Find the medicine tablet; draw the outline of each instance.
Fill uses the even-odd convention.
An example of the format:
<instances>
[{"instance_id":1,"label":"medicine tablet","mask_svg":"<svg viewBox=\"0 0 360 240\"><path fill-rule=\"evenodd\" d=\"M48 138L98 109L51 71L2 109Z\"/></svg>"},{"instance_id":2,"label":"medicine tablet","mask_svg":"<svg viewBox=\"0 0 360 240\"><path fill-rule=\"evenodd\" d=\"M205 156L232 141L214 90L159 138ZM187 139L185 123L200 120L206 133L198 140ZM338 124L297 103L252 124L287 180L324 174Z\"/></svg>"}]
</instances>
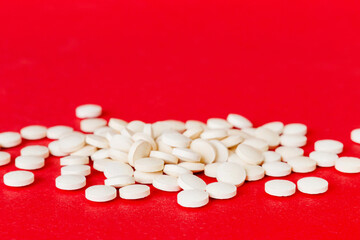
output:
<instances>
[{"instance_id":1,"label":"medicine tablet","mask_svg":"<svg viewBox=\"0 0 360 240\"><path fill-rule=\"evenodd\" d=\"M195 173L204 171L205 166L206 165L202 163L188 162L182 162L178 164L178 165L187 169Z\"/></svg>"},{"instance_id":2,"label":"medicine tablet","mask_svg":"<svg viewBox=\"0 0 360 240\"><path fill-rule=\"evenodd\" d=\"M154 137L152 128L152 124L145 124L143 129L143 133L144 133L150 137L152 138Z\"/></svg>"},{"instance_id":3,"label":"medicine tablet","mask_svg":"<svg viewBox=\"0 0 360 240\"><path fill-rule=\"evenodd\" d=\"M91 170L90 166L86 165L68 165L61 168L61 175L79 175L86 176L90 175L91 171Z\"/></svg>"},{"instance_id":4,"label":"medicine tablet","mask_svg":"<svg viewBox=\"0 0 360 240\"><path fill-rule=\"evenodd\" d=\"M134 170L134 176L135 180L137 183L146 184L151 184L153 183L153 179L157 176L162 175L163 173L162 171L154 172L144 172L136 170L135 172Z\"/></svg>"},{"instance_id":5,"label":"medicine tablet","mask_svg":"<svg viewBox=\"0 0 360 240\"><path fill-rule=\"evenodd\" d=\"M46 158L49 156L49 149L47 147L39 145L30 145L32 146L28 146L21 149L21 151L20 151L22 156L35 156L39 157Z\"/></svg>"},{"instance_id":6,"label":"medicine tablet","mask_svg":"<svg viewBox=\"0 0 360 240\"><path fill-rule=\"evenodd\" d=\"M60 164L61 166L68 165L76 165L89 164L89 158L85 156L81 156L71 155L69 156L68 156L60 158Z\"/></svg>"},{"instance_id":7,"label":"medicine tablet","mask_svg":"<svg viewBox=\"0 0 360 240\"><path fill-rule=\"evenodd\" d=\"M278 134L281 134L283 131L284 125L283 123L278 121L273 121L275 122L270 122L266 124L265 124L261 127L266 128L273 131L274 132Z\"/></svg>"},{"instance_id":8,"label":"medicine tablet","mask_svg":"<svg viewBox=\"0 0 360 240\"><path fill-rule=\"evenodd\" d=\"M221 129L208 129L201 133L200 137L203 139L208 140L213 140L215 139L220 140L226 138L228 135L227 130Z\"/></svg>"},{"instance_id":9,"label":"medicine tablet","mask_svg":"<svg viewBox=\"0 0 360 240\"><path fill-rule=\"evenodd\" d=\"M118 132L117 132L113 129L107 126L103 126L105 127L101 127L95 130L93 134L99 136L106 138L109 136L112 136L118 134Z\"/></svg>"},{"instance_id":10,"label":"medicine tablet","mask_svg":"<svg viewBox=\"0 0 360 240\"><path fill-rule=\"evenodd\" d=\"M148 157L150 155L151 149L151 144L145 141L139 140L141 141L136 141L136 142L132 144L131 148L129 150L128 157L128 161L131 166L134 166L134 162L139 159Z\"/></svg>"},{"instance_id":11,"label":"medicine tablet","mask_svg":"<svg viewBox=\"0 0 360 240\"><path fill-rule=\"evenodd\" d=\"M17 146L22 143L22 139L20 134L16 132L4 132L0 133L0 146L4 148L9 148Z\"/></svg>"},{"instance_id":12,"label":"medicine tablet","mask_svg":"<svg viewBox=\"0 0 360 240\"><path fill-rule=\"evenodd\" d=\"M314 151L309 154L309 157L317 162L317 166L324 167L330 167L334 166L337 159L339 158L337 154L328 152Z\"/></svg>"},{"instance_id":13,"label":"medicine tablet","mask_svg":"<svg viewBox=\"0 0 360 240\"><path fill-rule=\"evenodd\" d=\"M211 183L206 186L206 191L209 195L209 197L216 199L229 199L237 195L237 190L236 186L228 183L218 182L213 182L215 183Z\"/></svg>"},{"instance_id":14,"label":"medicine tablet","mask_svg":"<svg viewBox=\"0 0 360 240\"><path fill-rule=\"evenodd\" d=\"M249 181L256 181L261 179L264 178L265 174L265 173L264 169L260 166L252 165L248 165L250 166L245 166L246 174L246 180Z\"/></svg>"},{"instance_id":15,"label":"medicine tablet","mask_svg":"<svg viewBox=\"0 0 360 240\"><path fill-rule=\"evenodd\" d=\"M359 173L360 171L360 158L352 157L341 157L335 161L335 169L341 172L346 173Z\"/></svg>"},{"instance_id":16,"label":"medicine tablet","mask_svg":"<svg viewBox=\"0 0 360 240\"><path fill-rule=\"evenodd\" d=\"M170 146L161 141L161 137L159 137L156 141L158 146L158 150L165 153L172 154L172 152L173 148Z\"/></svg>"},{"instance_id":17,"label":"medicine tablet","mask_svg":"<svg viewBox=\"0 0 360 240\"><path fill-rule=\"evenodd\" d=\"M188 137L193 140L199 137L200 137L201 133L205 130L201 127L200 126L196 127L189 128L182 134L187 137Z\"/></svg>"},{"instance_id":18,"label":"medicine tablet","mask_svg":"<svg viewBox=\"0 0 360 240\"><path fill-rule=\"evenodd\" d=\"M197 139L193 141L192 140L190 147L191 150L200 154L201 156L201 162L207 164L214 162L216 157L216 151L212 144L208 141L203 139Z\"/></svg>"},{"instance_id":19,"label":"medicine tablet","mask_svg":"<svg viewBox=\"0 0 360 240\"><path fill-rule=\"evenodd\" d=\"M21 133L22 138L29 140L36 140L44 138L47 136L47 128L43 126L37 125L33 125L31 126L25 127L20 130L20 135Z\"/></svg>"},{"instance_id":20,"label":"medicine tablet","mask_svg":"<svg viewBox=\"0 0 360 240\"><path fill-rule=\"evenodd\" d=\"M216 162L216 163L207 164L205 167L204 172L205 175L212 178L216 178L217 176L217 171L218 167L222 164L220 162Z\"/></svg>"},{"instance_id":21,"label":"medicine tablet","mask_svg":"<svg viewBox=\"0 0 360 240\"><path fill-rule=\"evenodd\" d=\"M283 133L285 135L306 135L307 131L307 126L303 124L299 123L291 123L293 124L288 124L284 126Z\"/></svg>"},{"instance_id":22,"label":"medicine tablet","mask_svg":"<svg viewBox=\"0 0 360 240\"><path fill-rule=\"evenodd\" d=\"M185 125L186 129L189 129L195 127L200 127L204 129L208 128L207 127L207 125L203 122L196 120L189 120L187 121L186 121Z\"/></svg>"},{"instance_id":23,"label":"medicine tablet","mask_svg":"<svg viewBox=\"0 0 360 240\"><path fill-rule=\"evenodd\" d=\"M15 166L20 169L31 170L39 169L40 168L44 167L45 163L44 158L40 157L30 156L20 156L15 159Z\"/></svg>"},{"instance_id":24,"label":"medicine tablet","mask_svg":"<svg viewBox=\"0 0 360 240\"><path fill-rule=\"evenodd\" d=\"M166 153L159 151L151 151L149 157L150 157L158 158L164 160L165 164L177 164L178 162L178 158L175 156L171 154Z\"/></svg>"},{"instance_id":25,"label":"medicine tablet","mask_svg":"<svg viewBox=\"0 0 360 240\"><path fill-rule=\"evenodd\" d=\"M177 197L177 201L180 206L185 207L192 208L196 208L204 206L209 202L209 194L206 192L202 190L194 189L190 190L185 190L178 193Z\"/></svg>"},{"instance_id":26,"label":"medicine tablet","mask_svg":"<svg viewBox=\"0 0 360 240\"><path fill-rule=\"evenodd\" d=\"M153 180L153 186L158 189L163 191L172 192L176 192L181 190L180 186L178 184L178 180L176 177L165 175L158 175L160 176L156 176Z\"/></svg>"},{"instance_id":27,"label":"medicine tablet","mask_svg":"<svg viewBox=\"0 0 360 240\"><path fill-rule=\"evenodd\" d=\"M125 121L120 119L114 118L110 118L109 122L108 123L109 127L110 127L120 133L122 129L126 127L128 123Z\"/></svg>"},{"instance_id":28,"label":"medicine tablet","mask_svg":"<svg viewBox=\"0 0 360 240\"><path fill-rule=\"evenodd\" d=\"M11 159L11 155L9 153L0 151L0 166L6 165L6 164L10 163Z\"/></svg>"},{"instance_id":29,"label":"medicine tablet","mask_svg":"<svg viewBox=\"0 0 360 240\"><path fill-rule=\"evenodd\" d=\"M85 140L87 144L91 145L98 148L109 148L109 144L107 139L104 137L99 136L92 134L90 134L86 136L86 140Z\"/></svg>"},{"instance_id":30,"label":"medicine tablet","mask_svg":"<svg viewBox=\"0 0 360 240\"><path fill-rule=\"evenodd\" d=\"M288 160L287 163L292 167L292 171L294 172L301 173L306 173L314 171L316 168L316 161L304 156L299 156L301 157L296 157Z\"/></svg>"},{"instance_id":31,"label":"medicine tablet","mask_svg":"<svg viewBox=\"0 0 360 240\"><path fill-rule=\"evenodd\" d=\"M243 145L247 145L252 147L256 149L261 151L262 152L268 151L269 147L268 143L265 141L261 139L255 138L247 138L249 139L245 139L242 143Z\"/></svg>"},{"instance_id":32,"label":"medicine tablet","mask_svg":"<svg viewBox=\"0 0 360 240\"><path fill-rule=\"evenodd\" d=\"M320 194L326 192L328 189L328 182L324 179L317 177L304 177L297 181L297 187L299 191L308 194Z\"/></svg>"},{"instance_id":33,"label":"medicine tablet","mask_svg":"<svg viewBox=\"0 0 360 240\"><path fill-rule=\"evenodd\" d=\"M267 152L263 152L264 159L264 163L269 162L276 162L281 161L281 155L279 153L272 151L265 151Z\"/></svg>"},{"instance_id":34,"label":"medicine tablet","mask_svg":"<svg viewBox=\"0 0 360 240\"><path fill-rule=\"evenodd\" d=\"M108 178L123 175L133 176L134 172L133 168L129 165L128 164L116 161L112 161L105 164L104 173L105 177Z\"/></svg>"},{"instance_id":35,"label":"medicine tablet","mask_svg":"<svg viewBox=\"0 0 360 240\"><path fill-rule=\"evenodd\" d=\"M168 175L172 176L177 177L183 174L192 174L192 172L188 169L175 164L166 164L164 167L163 172Z\"/></svg>"},{"instance_id":36,"label":"medicine tablet","mask_svg":"<svg viewBox=\"0 0 360 240\"><path fill-rule=\"evenodd\" d=\"M228 154L230 154L230 155L228 159L228 162L230 162L234 163L239 164L244 167L247 166L252 165L254 164L250 164L241 159L236 153L232 152Z\"/></svg>"},{"instance_id":37,"label":"medicine tablet","mask_svg":"<svg viewBox=\"0 0 360 240\"><path fill-rule=\"evenodd\" d=\"M127 126L127 128L136 133L139 132L143 132L143 131L145 124L144 122L138 120L134 120L134 121L129 122Z\"/></svg>"},{"instance_id":38,"label":"medicine tablet","mask_svg":"<svg viewBox=\"0 0 360 240\"><path fill-rule=\"evenodd\" d=\"M157 148L158 148L156 143L153 138L142 132L138 132L136 133L132 136L132 138L135 142L136 141L142 140L150 143L152 147L152 150L157 150Z\"/></svg>"},{"instance_id":39,"label":"medicine tablet","mask_svg":"<svg viewBox=\"0 0 360 240\"><path fill-rule=\"evenodd\" d=\"M296 191L296 186L293 182L286 180L271 180L265 183L265 192L269 194L270 195L280 197L285 197L293 195Z\"/></svg>"},{"instance_id":40,"label":"medicine tablet","mask_svg":"<svg viewBox=\"0 0 360 240\"><path fill-rule=\"evenodd\" d=\"M120 197L123 199L131 200L140 199L144 198L150 195L150 187L147 187L149 186L138 184L134 184L136 185L131 185L120 188L119 191Z\"/></svg>"},{"instance_id":41,"label":"medicine tablet","mask_svg":"<svg viewBox=\"0 0 360 240\"><path fill-rule=\"evenodd\" d=\"M280 142L282 146L291 147L302 147L306 145L307 141L307 137L302 135L282 135L280 138Z\"/></svg>"},{"instance_id":42,"label":"medicine tablet","mask_svg":"<svg viewBox=\"0 0 360 240\"><path fill-rule=\"evenodd\" d=\"M117 161L123 162L124 163L128 163L128 154L119 150L111 148L109 150L109 156L112 160Z\"/></svg>"},{"instance_id":43,"label":"medicine tablet","mask_svg":"<svg viewBox=\"0 0 360 240\"><path fill-rule=\"evenodd\" d=\"M135 178L131 176L125 175L119 175L121 176L117 176L105 179L104 183L108 186L112 186L118 188L123 187L129 185L135 184Z\"/></svg>"},{"instance_id":44,"label":"medicine tablet","mask_svg":"<svg viewBox=\"0 0 360 240\"><path fill-rule=\"evenodd\" d=\"M117 194L117 192L115 188L110 186L100 185L93 185L95 186L88 187L85 191L85 197L89 200L95 202L105 202L110 201L116 198Z\"/></svg>"},{"instance_id":45,"label":"medicine tablet","mask_svg":"<svg viewBox=\"0 0 360 240\"><path fill-rule=\"evenodd\" d=\"M351 135L350 136L352 141L356 143L359 143L360 145L360 129L355 129L351 131Z\"/></svg>"},{"instance_id":46,"label":"medicine tablet","mask_svg":"<svg viewBox=\"0 0 360 240\"><path fill-rule=\"evenodd\" d=\"M232 184L236 186L240 186L245 182L246 176L246 172L244 168L244 167L236 163L226 162L221 164L218 168L217 173L217 179L219 182L223 182Z\"/></svg>"},{"instance_id":47,"label":"medicine tablet","mask_svg":"<svg viewBox=\"0 0 360 240\"><path fill-rule=\"evenodd\" d=\"M257 165L262 163L264 159L264 157L261 151L253 147L242 143L243 144L238 145L238 146L235 151L238 156L248 164Z\"/></svg>"},{"instance_id":48,"label":"medicine tablet","mask_svg":"<svg viewBox=\"0 0 360 240\"><path fill-rule=\"evenodd\" d=\"M11 187L21 187L29 185L33 183L34 181L34 175L32 172L26 171L12 171L5 174L4 173L3 180L4 184Z\"/></svg>"},{"instance_id":49,"label":"medicine tablet","mask_svg":"<svg viewBox=\"0 0 360 240\"><path fill-rule=\"evenodd\" d=\"M329 152L337 154L341 153L343 150L343 143L340 142L335 140L330 140L326 139L328 140L319 140L315 142L315 147L314 145L315 151Z\"/></svg>"},{"instance_id":50,"label":"medicine tablet","mask_svg":"<svg viewBox=\"0 0 360 240\"><path fill-rule=\"evenodd\" d=\"M256 138L264 140L269 146L271 148L277 147L280 143L280 136L275 132L267 128L261 127L260 127L255 130L255 136Z\"/></svg>"},{"instance_id":51,"label":"medicine tablet","mask_svg":"<svg viewBox=\"0 0 360 240\"><path fill-rule=\"evenodd\" d=\"M128 128L126 127L125 127L120 131L120 133L121 135L126 136L132 138L132 136L136 133L132 131Z\"/></svg>"},{"instance_id":52,"label":"medicine tablet","mask_svg":"<svg viewBox=\"0 0 360 240\"><path fill-rule=\"evenodd\" d=\"M227 118L227 121L235 127L238 128L242 129L245 128L251 128L253 125L248 119L240 115L236 114L229 114Z\"/></svg>"},{"instance_id":53,"label":"medicine tablet","mask_svg":"<svg viewBox=\"0 0 360 240\"><path fill-rule=\"evenodd\" d=\"M206 186L206 183L200 178L192 174L182 174L184 175L180 175L177 180L178 185L184 190L193 189L205 190Z\"/></svg>"},{"instance_id":54,"label":"medicine tablet","mask_svg":"<svg viewBox=\"0 0 360 240\"><path fill-rule=\"evenodd\" d=\"M81 118L94 118L99 117L102 113L102 107L98 105L92 104L84 104L86 105L81 105L77 107L75 111L76 115L76 117Z\"/></svg>"},{"instance_id":55,"label":"medicine tablet","mask_svg":"<svg viewBox=\"0 0 360 240\"><path fill-rule=\"evenodd\" d=\"M227 148L231 148L236 146L244 141L244 138L242 136L238 135L229 135L229 136L221 140L221 143L225 145Z\"/></svg>"},{"instance_id":56,"label":"medicine tablet","mask_svg":"<svg viewBox=\"0 0 360 240\"><path fill-rule=\"evenodd\" d=\"M106 158L104 159L97 159L93 161L93 168L98 171L103 172L105 168L108 163L114 162L113 160Z\"/></svg>"},{"instance_id":57,"label":"medicine tablet","mask_svg":"<svg viewBox=\"0 0 360 240\"><path fill-rule=\"evenodd\" d=\"M229 153L228 149L223 143L218 140L210 140L210 142L214 148L216 153L215 162L226 162L228 159Z\"/></svg>"},{"instance_id":58,"label":"medicine tablet","mask_svg":"<svg viewBox=\"0 0 360 240\"><path fill-rule=\"evenodd\" d=\"M288 159L299 156L303 156L304 152L304 150L300 148L296 147L283 147L283 146L275 149L275 152L280 154L282 158L282 160L286 162Z\"/></svg>"},{"instance_id":59,"label":"medicine tablet","mask_svg":"<svg viewBox=\"0 0 360 240\"><path fill-rule=\"evenodd\" d=\"M86 184L86 178L82 175L60 175L62 176L58 176L55 181L56 182L56 186L58 189L65 190L75 190L83 188Z\"/></svg>"},{"instance_id":60,"label":"medicine tablet","mask_svg":"<svg viewBox=\"0 0 360 240\"><path fill-rule=\"evenodd\" d=\"M62 137L58 140L59 146L61 151L67 153L71 153L76 151L82 148L85 144L85 135L78 132L74 132L72 133L65 135L67 136Z\"/></svg>"},{"instance_id":61,"label":"medicine tablet","mask_svg":"<svg viewBox=\"0 0 360 240\"><path fill-rule=\"evenodd\" d=\"M142 159L138 159L135 163L134 166L136 170L144 172L155 172L162 171L164 167L164 161L160 159L156 158L140 158Z\"/></svg>"},{"instance_id":62,"label":"medicine tablet","mask_svg":"<svg viewBox=\"0 0 360 240\"><path fill-rule=\"evenodd\" d=\"M184 148L188 147L191 141L191 139L177 132L167 132L163 134L161 140L166 144L172 147L175 147Z\"/></svg>"},{"instance_id":63,"label":"medicine tablet","mask_svg":"<svg viewBox=\"0 0 360 240\"><path fill-rule=\"evenodd\" d=\"M47 129L47 138L52 139L59 139L66 134L73 132L73 128L68 126L59 125L57 126L51 127Z\"/></svg>"},{"instance_id":64,"label":"medicine tablet","mask_svg":"<svg viewBox=\"0 0 360 240\"><path fill-rule=\"evenodd\" d=\"M281 177L286 176L290 174L292 169L290 165L284 162L267 162L269 163L264 163L262 166L265 171L265 175L275 177Z\"/></svg>"},{"instance_id":65,"label":"medicine tablet","mask_svg":"<svg viewBox=\"0 0 360 240\"><path fill-rule=\"evenodd\" d=\"M107 123L105 119L97 118L91 118L89 119L85 119L80 121L80 127L81 131L88 133L91 133L95 131L97 129L106 126Z\"/></svg>"},{"instance_id":66,"label":"medicine tablet","mask_svg":"<svg viewBox=\"0 0 360 240\"><path fill-rule=\"evenodd\" d=\"M201 155L198 153L190 149L186 148L175 148L172 150L172 154L180 159L184 161L191 162L200 162L201 158Z\"/></svg>"},{"instance_id":67,"label":"medicine tablet","mask_svg":"<svg viewBox=\"0 0 360 240\"><path fill-rule=\"evenodd\" d=\"M65 152L63 152L60 148L60 142L58 141L52 141L54 142L50 142L48 146L49 152L50 150L51 155L59 157L65 156L69 153Z\"/></svg>"},{"instance_id":68,"label":"medicine tablet","mask_svg":"<svg viewBox=\"0 0 360 240\"><path fill-rule=\"evenodd\" d=\"M207 120L207 124L208 128L213 129L228 129L232 128L232 125L227 121L223 119L219 118L210 118Z\"/></svg>"},{"instance_id":69,"label":"medicine tablet","mask_svg":"<svg viewBox=\"0 0 360 240\"><path fill-rule=\"evenodd\" d=\"M70 154L72 155L81 156L85 156L89 157L97 151L97 148L93 146L89 145L87 145L78 150Z\"/></svg>"},{"instance_id":70,"label":"medicine tablet","mask_svg":"<svg viewBox=\"0 0 360 240\"><path fill-rule=\"evenodd\" d=\"M108 149L101 149L99 150L98 150L91 155L91 159L94 161L99 159L103 159L111 157L110 156L110 150Z\"/></svg>"}]
</instances>

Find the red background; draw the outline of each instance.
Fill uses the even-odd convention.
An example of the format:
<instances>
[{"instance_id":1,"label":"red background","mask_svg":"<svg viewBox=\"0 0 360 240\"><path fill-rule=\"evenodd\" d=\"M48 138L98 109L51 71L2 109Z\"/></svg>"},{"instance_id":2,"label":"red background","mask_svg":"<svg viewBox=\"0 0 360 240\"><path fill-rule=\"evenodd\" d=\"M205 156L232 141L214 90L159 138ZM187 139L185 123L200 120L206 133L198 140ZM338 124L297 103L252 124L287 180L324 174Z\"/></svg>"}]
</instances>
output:
<instances>
[{"instance_id":1,"label":"red background","mask_svg":"<svg viewBox=\"0 0 360 240\"><path fill-rule=\"evenodd\" d=\"M306 123L309 128L309 143L305 153L312 151L314 140L328 138L340 140L346 145L343 155L359 156L360 146L350 142L349 135L351 130L360 126L359 104L360 70L360 18L358 1L328 1L316 0L294 1L267 0L185 1L36 1L0 1L0 131L17 131L30 124L42 124L48 126L67 124L78 128L79 123L74 114L75 107L84 103L97 103L103 105L105 118L117 117L129 120L139 119L148 122L166 119L186 120L191 119L205 120L210 117L225 117L231 112L242 114L252 120L256 126L274 120ZM176 194L163 192L153 189L150 198L138 201L127 201L119 198L109 203L91 203L84 198L84 190L65 192L55 188L54 180L60 173L58 158L52 157L47 160L45 168L35 171L36 183L23 189L6 188L0 179L0 239L120 239L170 239L181 238L194 239L360 239L360 174L343 174L332 169L319 168L311 174L294 174L285 178L295 181L304 176L319 176L329 180L330 188L326 194L315 196L298 193L288 198L278 198L265 195L264 184L269 178L246 184L238 189L238 195L230 200L212 200L205 208L185 209L176 204ZM102 183L104 176L95 171L88 179L88 186ZM26 142L20 147L8 150L16 158L21 147L35 143L47 144L48 140ZM12 164L0 168L1 175L16 168Z\"/></svg>"}]
</instances>

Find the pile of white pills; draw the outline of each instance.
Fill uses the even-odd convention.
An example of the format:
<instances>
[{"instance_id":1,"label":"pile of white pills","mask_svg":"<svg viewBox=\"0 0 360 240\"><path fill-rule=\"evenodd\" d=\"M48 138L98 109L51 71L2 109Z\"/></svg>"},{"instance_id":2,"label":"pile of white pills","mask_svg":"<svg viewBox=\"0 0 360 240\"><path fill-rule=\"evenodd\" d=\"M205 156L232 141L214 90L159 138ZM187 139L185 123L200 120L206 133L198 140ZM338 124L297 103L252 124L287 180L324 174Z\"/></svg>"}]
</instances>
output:
<instances>
[{"instance_id":1,"label":"pile of white pills","mask_svg":"<svg viewBox=\"0 0 360 240\"><path fill-rule=\"evenodd\" d=\"M108 202L118 197L129 200L143 199L149 196L151 189L148 185L159 191L178 192L177 201L180 206L191 208L203 207L212 199L229 199L237 196L237 188L249 181L256 181L268 176L279 178L265 182L264 190L267 194L278 197L292 196L297 191L307 194L320 194L328 191L328 182L324 179L314 176L301 178L295 183L281 178L289 175L293 172L300 173L311 173L318 167L333 167L342 173L360 173L360 159L356 157L344 156L339 157L344 147L341 142L329 139L315 141L314 151L305 157L303 148L307 143L307 126L300 123L284 124L278 121L268 123L256 128L248 119L237 114L229 114L227 119L209 118L206 123L195 120L189 120L185 122L173 120L159 121L151 124L136 120L129 122L111 117L109 121L102 118L102 107L94 104L86 104L76 108L76 117L80 118L80 132L69 126L58 125L48 128L38 125L26 126L18 132L0 132L0 147L5 149L20 145L24 140L29 141L46 138L54 140L47 146L33 145L23 147L14 162L19 170L6 173L3 177L4 184L11 187L22 187L32 184L35 180L35 174L31 171L44 167L50 154L59 158L59 175L55 181L55 186L62 191L74 191L86 187L86 178L93 170L103 172L105 178L103 185L88 186L85 191L85 197L92 202ZM10 154L0 150L0 166L9 164L11 160ZM360 143L360 129L356 129L351 132L351 140L356 143ZM214 181L208 184L196 174L202 172Z\"/></svg>"}]
</instances>

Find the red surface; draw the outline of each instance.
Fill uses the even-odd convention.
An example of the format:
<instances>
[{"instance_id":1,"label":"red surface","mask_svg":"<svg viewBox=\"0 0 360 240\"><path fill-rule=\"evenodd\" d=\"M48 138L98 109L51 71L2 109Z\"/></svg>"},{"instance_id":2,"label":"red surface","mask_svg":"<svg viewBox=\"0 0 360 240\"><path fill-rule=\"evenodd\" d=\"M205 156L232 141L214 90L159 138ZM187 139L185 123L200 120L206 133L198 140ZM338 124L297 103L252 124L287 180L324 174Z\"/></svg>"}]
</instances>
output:
<instances>
[{"instance_id":1,"label":"red surface","mask_svg":"<svg viewBox=\"0 0 360 240\"><path fill-rule=\"evenodd\" d=\"M349 136L351 129L360 126L359 104L360 72L359 1L324 1L320 0L292 1L130 1L81 1L0 1L0 131L19 130L28 124L43 124L47 126L67 124L78 128L79 122L74 116L74 110L77 105L90 102L101 104L105 110L105 118L112 116L128 120L139 119L149 122L165 119L194 119L205 120L210 117L225 117L229 112L242 113L258 125L275 120L306 123L309 127L309 144L305 153L311 152L315 139L332 138L345 142L344 155L359 156L360 146L350 142ZM179 238L198 239L360 239L360 174L349 175L321 167L311 174L294 174L286 178L295 181L304 176L320 176L328 180L331 186L326 194L315 196L298 193L288 198L277 198L266 195L263 189L268 177L260 181L248 183L238 189L238 194L234 199L222 201L212 200L206 207L198 209L185 209L176 204L176 194L163 192L153 189L151 197L140 201L127 201L119 199L103 204L89 202L84 197L84 190L70 192L60 191L54 187L54 179L60 174L59 159L52 157L47 160L45 168L35 171L36 183L26 188L15 189L4 186L0 179L0 239L172 239ZM102 183L104 176L96 171L88 179L88 186ZM25 141L24 145L8 151L17 157L20 147L35 143L47 144L48 141ZM0 168L0 175L16 168L13 163Z\"/></svg>"}]
</instances>

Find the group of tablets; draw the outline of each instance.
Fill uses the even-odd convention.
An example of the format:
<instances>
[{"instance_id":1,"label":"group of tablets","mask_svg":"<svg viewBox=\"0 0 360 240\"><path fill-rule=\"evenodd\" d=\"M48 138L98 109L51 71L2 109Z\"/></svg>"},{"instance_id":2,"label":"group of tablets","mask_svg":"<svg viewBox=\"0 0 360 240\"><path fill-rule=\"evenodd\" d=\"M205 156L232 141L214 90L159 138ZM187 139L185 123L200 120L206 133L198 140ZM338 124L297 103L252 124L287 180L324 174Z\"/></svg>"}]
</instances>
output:
<instances>
[{"instance_id":1,"label":"group of tablets","mask_svg":"<svg viewBox=\"0 0 360 240\"><path fill-rule=\"evenodd\" d=\"M192 208L206 205L210 199L228 199L236 196L238 187L248 181L261 180L264 176L285 177L293 172L308 173L313 171L318 167L333 167L343 173L360 173L360 159L355 157L338 157L343 150L343 143L329 139L316 141L313 152L306 157L302 148L307 142L307 125L295 123L285 125L281 122L270 122L254 129L252 122L240 115L230 113L226 119L211 118L205 123L194 120L184 122L173 120L159 121L151 124L136 120L129 122L112 117L109 121L101 118L102 106L88 104L76 107L76 116L81 119L79 132L68 126L56 126L48 128L37 125L25 127L19 132L8 132L0 133L0 147L7 148L18 146L23 139L36 140L46 137L53 140L47 147L36 145L24 147L15 161L15 166L21 170L9 172L3 176L4 184L13 187L24 187L34 182L35 176L31 171L44 167L46 159L50 154L60 158L61 175L56 178L55 187L64 190L76 190L86 187L86 176L91 175L90 159L94 170L103 172L105 177L104 184L91 186L85 190L85 196L89 201L104 202L115 199L118 195L124 199L141 199L150 195L150 185L159 190L170 192L178 192L177 199L179 205ZM290 196L296 192L296 184L287 180L278 179L265 182L265 192L271 195L281 197ZM307 194L318 194L326 192L328 188L328 181L318 177L303 177L297 183L297 190ZM0 165L6 165L12 160L10 154L0 150ZM196 174L201 172L211 178L217 179L214 183L207 184ZM354 129L351 134L351 140L360 144L360 129Z\"/></svg>"}]
</instances>

